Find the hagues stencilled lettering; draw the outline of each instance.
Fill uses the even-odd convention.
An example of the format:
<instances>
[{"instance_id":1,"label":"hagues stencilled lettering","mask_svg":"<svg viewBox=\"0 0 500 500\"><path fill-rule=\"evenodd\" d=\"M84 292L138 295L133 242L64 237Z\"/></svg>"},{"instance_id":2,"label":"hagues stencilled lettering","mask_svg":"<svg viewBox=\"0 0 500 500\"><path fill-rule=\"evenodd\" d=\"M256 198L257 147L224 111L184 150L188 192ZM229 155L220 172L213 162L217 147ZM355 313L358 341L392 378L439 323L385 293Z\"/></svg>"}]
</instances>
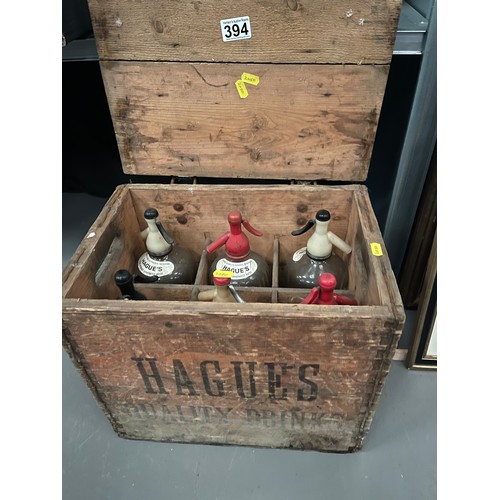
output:
<instances>
[{"instance_id":1,"label":"hagues stencilled lettering","mask_svg":"<svg viewBox=\"0 0 500 500\"><path fill-rule=\"evenodd\" d=\"M143 381L146 393L151 394L163 394L167 395L173 392L178 396L186 396L197 397L203 394L217 398L226 396L228 391L235 392L240 399L252 399L264 393L271 400L291 400L309 402L317 399L319 390L317 383L314 379L320 374L320 364L302 364L298 366L285 362L228 361L224 363L219 360L211 359L201 361L189 374L182 360L177 358L163 363L154 357L131 357L137 367ZM296 389L291 394L290 385ZM167 373L172 374L169 379Z\"/></svg>"}]
</instances>

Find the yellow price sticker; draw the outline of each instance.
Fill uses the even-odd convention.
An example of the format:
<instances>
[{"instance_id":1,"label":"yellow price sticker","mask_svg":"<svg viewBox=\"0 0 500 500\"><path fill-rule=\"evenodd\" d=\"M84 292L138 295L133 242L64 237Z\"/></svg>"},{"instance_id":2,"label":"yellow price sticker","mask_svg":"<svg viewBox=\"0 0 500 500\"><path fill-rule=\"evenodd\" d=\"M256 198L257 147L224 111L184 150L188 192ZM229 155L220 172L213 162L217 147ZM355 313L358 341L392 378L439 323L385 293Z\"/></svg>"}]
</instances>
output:
<instances>
[{"instance_id":1,"label":"yellow price sticker","mask_svg":"<svg viewBox=\"0 0 500 500\"><path fill-rule=\"evenodd\" d=\"M380 244L375 242L370 244L371 248L372 254L376 256L381 256L383 255L382 248Z\"/></svg>"},{"instance_id":2,"label":"yellow price sticker","mask_svg":"<svg viewBox=\"0 0 500 500\"><path fill-rule=\"evenodd\" d=\"M248 92L244 83L242 80L237 80L235 83L237 89L239 94L240 98L245 98L248 96Z\"/></svg>"},{"instance_id":3,"label":"yellow price sticker","mask_svg":"<svg viewBox=\"0 0 500 500\"><path fill-rule=\"evenodd\" d=\"M255 86L259 84L260 79L258 76L254 75L245 72L241 75L241 79L244 83L248 83Z\"/></svg>"},{"instance_id":4,"label":"yellow price sticker","mask_svg":"<svg viewBox=\"0 0 500 500\"><path fill-rule=\"evenodd\" d=\"M213 272L213 276L217 278L232 278L232 277L234 274L234 272L229 270L216 270Z\"/></svg>"}]
</instances>

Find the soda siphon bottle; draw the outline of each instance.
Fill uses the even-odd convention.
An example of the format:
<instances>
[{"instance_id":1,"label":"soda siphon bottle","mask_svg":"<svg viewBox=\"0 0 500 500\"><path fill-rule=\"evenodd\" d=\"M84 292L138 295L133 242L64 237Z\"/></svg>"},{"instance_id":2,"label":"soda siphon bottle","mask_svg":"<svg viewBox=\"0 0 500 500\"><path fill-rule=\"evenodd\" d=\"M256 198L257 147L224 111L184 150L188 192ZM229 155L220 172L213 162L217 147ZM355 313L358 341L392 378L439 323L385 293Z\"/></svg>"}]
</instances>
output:
<instances>
[{"instance_id":1,"label":"soda siphon bottle","mask_svg":"<svg viewBox=\"0 0 500 500\"><path fill-rule=\"evenodd\" d=\"M341 294L334 293L337 283L335 276L329 273L323 273L318 280L319 287L314 287L304 299L299 303L304 304L333 305L357 305L357 301L354 299Z\"/></svg>"},{"instance_id":2,"label":"soda siphon bottle","mask_svg":"<svg viewBox=\"0 0 500 500\"><path fill-rule=\"evenodd\" d=\"M215 286L212 289L199 292L198 297L198 301L226 302L224 303L245 303L231 283L232 271L220 271L216 270L213 274L213 282Z\"/></svg>"},{"instance_id":3,"label":"soda siphon bottle","mask_svg":"<svg viewBox=\"0 0 500 500\"><path fill-rule=\"evenodd\" d=\"M147 208L144 213L144 218L147 224L147 228L140 234L145 240L146 252L142 254L137 263L138 272L139 276L148 278L154 276L158 277L157 283L174 284L190 284L194 283L197 270L198 261L193 251L174 244L174 240L168 234L159 220L159 216L158 211L154 208Z\"/></svg>"},{"instance_id":4,"label":"soda siphon bottle","mask_svg":"<svg viewBox=\"0 0 500 500\"><path fill-rule=\"evenodd\" d=\"M247 220L243 220L242 215L239 211L233 211L228 214L228 219L230 230L208 246L207 251L211 254L218 251L209 271L209 276L211 284L213 284L213 272L216 270L227 270L233 272L232 280L239 286L259 286L264 287L271 286L271 269L269 265L263 257L257 253L251 250L249 240L243 231L242 226L253 235L260 237L264 234L252 227ZM224 246L224 251L220 248Z\"/></svg>"},{"instance_id":5,"label":"soda siphon bottle","mask_svg":"<svg viewBox=\"0 0 500 500\"><path fill-rule=\"evenodd\" d=\"M120 289L120 298L123 300L147 300L145 296L136 290L134 286L134 277L128 270L122 269L115 273L114 278L116 286Z\"/></svg>"},{"instance_id":6,"label":"soda siphon bottle","mask_svg":"<svg viewBox=\"0 0 500 500\"><path fill-rule=\"evenodd\" d=\"M333 250L334 245L348 255L352 251L351 247L334 233L327 229L332 215L326 210L322 209L317 212L315 218L308 221L305 226L290 233L297 237L314 227L314 232L307 242L307 246L296 251L286 264L284 271L284 279L288 288L309 288L316 285L321 274L328 273L335 275L338 287L345 290L348 285L348 271L345 263Z\"/></svg>"}]
</instances>

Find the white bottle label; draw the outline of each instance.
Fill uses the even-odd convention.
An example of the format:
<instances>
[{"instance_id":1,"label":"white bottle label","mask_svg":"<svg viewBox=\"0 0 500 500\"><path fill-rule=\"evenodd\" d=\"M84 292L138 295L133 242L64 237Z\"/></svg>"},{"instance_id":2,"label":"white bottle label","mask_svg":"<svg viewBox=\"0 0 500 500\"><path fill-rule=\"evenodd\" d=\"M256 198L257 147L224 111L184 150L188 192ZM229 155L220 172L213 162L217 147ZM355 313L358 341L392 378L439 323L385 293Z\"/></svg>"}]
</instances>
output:
<instances>
[{"instance_id":1,"label":"white bottle label","mask_svg":"<svg viewBox=\"0 0 500 500\"><path fill-rule=\"evenodd\" d=\"M168 260L162 261L154 260L146 253L139 259L138 266L139 271L144 275L149 276L156 276L160 277L169 275L173 272L175 267L173 263Z\"/></svg>"},{"instance_id":2,"label":"white bottle label","mask_svg":"<svg viewBox=\"0 0 500 500\"><path fill-rule=\"evenodd\" d=\"M233 280L237 280L247 278L253 275L257 269L257 265L256 261L252 259L248 259L244 261L238 262L233 262L223 258L218 261L216 265L216 270L224 270L231 271L234 273L232 277Z\"/></svg>"},{"instance_id":3,"label":"white bottle label","mask_svg":"<svg viewBox=\"0 0 500 500\"><path fill-rule=\"evenodd\" d=\"M292 257L294 262L298 262L306 253L306 251L307 247L303 247L295 252Z\"/></svg>"}]
</instances>

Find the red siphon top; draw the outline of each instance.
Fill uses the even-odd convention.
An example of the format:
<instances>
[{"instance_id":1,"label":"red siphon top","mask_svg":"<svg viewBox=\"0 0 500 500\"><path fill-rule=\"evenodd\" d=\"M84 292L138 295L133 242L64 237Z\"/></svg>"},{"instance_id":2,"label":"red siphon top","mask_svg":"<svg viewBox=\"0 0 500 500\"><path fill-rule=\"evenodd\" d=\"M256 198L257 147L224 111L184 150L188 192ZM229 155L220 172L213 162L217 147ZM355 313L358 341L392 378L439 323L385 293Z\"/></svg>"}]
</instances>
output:
<instances>
[{"instance_id":1,"label":"red siphon top","mask_svg":"<svg viewBox=\"0 0 500 500\"><path fill-rule=\"evenodd\" d=\"M330 273L322 273L318 280L319 287L314 287L304 299L299 303L304 304L333 305L357 305L357 301L344 295L338 294L335 293L335 287L337 283L335 276Z\"/></svg>"},{"instance_id":2,"label":"red siphon top","mask_svg":"<svg viewBox=\"0 0 500 500\"><path fill-rule=\"evenodd\" d=\"M243 260L248 257L250 250L250 246L248 238L242 230L241 225L243 225L250 233L260 237L263 233L252 227L247 220L243 220L240 211L233 211L228 214L228 220L230 227L230 231L226 233L213 242L207 247L207 250L210 254L223 245L225 245L225 251L228 258L232 260Z\"/></svg>"}]
</instances>

